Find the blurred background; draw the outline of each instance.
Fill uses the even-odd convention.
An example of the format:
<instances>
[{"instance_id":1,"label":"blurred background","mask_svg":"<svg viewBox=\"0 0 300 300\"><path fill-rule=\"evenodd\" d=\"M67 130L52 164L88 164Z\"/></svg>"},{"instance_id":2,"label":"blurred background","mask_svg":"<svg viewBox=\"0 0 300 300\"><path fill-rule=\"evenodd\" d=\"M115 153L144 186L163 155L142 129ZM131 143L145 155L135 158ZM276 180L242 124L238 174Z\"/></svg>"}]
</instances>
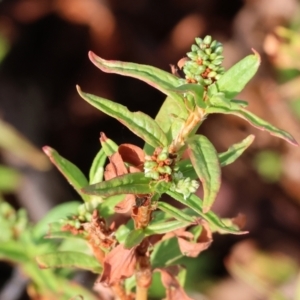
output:
<instances>
[{"instance_id":1,"label":"blurred background","mask_svg":"<svg viewBox=\"0 0 300 300\"><path fill-rule=\"evenodd\" d=\"M106 116L81 100L74 86L79 83L83 90L126 105L132 111L142 110L154 118L164 99L163 95L146 84L130 78L102 73L86 57L89 50L106 59L114 59L152 65L167 70L184 56L197 36L202 37L208 34L224 44L224 65L227 69L254 49L262 55L262 63L258 73L238 98L249 102L249 110L290 133L300 142L300 3L296 0L167 0L163 1L147 0L132 1L102 0L1 0L0 7L0 196L16 208L25 207L33 223L40 220L47 211L58 203L78 199L77 195L57 171L52 168L39 149L45 145L51 146L87 174L93 158L99 149L99 131L103 132L118 144L126 142L142 145L141 141L116 121ZM200 133L207 135L220 153L250 134L256 134L255 141L239 160L223 169L223 184L213 210L222 217L234 217L240 212L246 215L248 235L242 236L215 235L213 245L195 261L187 259L182 262L188 267L187 288L192 298L218 300L300 299L300 149L253 128L244 121L232 116L214 115L204 122ZM0 262L0 299L7 300L28 299L21 283L21 291L13 296L6 291L15 277L12 265ZM153 295L160 299L159 289L154 287ZM26 142L23 138L29 140L36 148Z\"/></svg>"}]
</instances>

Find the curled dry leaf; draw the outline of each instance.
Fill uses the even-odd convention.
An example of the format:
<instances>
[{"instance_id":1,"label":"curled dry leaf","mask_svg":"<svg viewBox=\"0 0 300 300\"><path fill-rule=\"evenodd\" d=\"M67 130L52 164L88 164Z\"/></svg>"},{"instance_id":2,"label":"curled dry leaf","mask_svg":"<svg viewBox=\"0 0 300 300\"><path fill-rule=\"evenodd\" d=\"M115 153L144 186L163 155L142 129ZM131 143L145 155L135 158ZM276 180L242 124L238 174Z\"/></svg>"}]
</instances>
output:
<instances>
[{"instance_id":1,"label":"curled dry leaf","mask_svg":"<svg viewBox=\"0 0 300 300\"><path fill-rule=\"evenodd\" d=\"M129 249L124 248L123 244L120 244L115 248L105 257L103 265L103 272L98 282L104 282L111 285L120 281L121 280L131 277L134 273L135 267L137 261L136 252L135 254L136 247Z\"/></svg>"},{"instance_id":2,"label":"curled dry leaf","mask_svg":"<svg viewBox=\"0 0 300 300\"><path fill-rule=\"evenodd\" d=\"M179 229L171 233L167 234L164 238L169 238L173 236L177 237L180 250L185 256L192 257L197 257L200 253L208 248L212 242L212 233L207 223L206 222L202 222L201 224L202 228L201 234L200 235L197 240L198 241L194 241L194 236L191 232L187 231L185 231L184 227L183 229Z\"/></svg>"},{"instance_id":3,"label":"curled dry leaf","mask_svg":"<svg viewBox=\"0 0 300 300\"><path fill-rule=\"evenodd\" d=\"M116 213L128 213L132 208L135 204L135 196L132 194L127 194L123 200L116 205L114 209Z\"/></svg>"},{"instance_id":4,"label":"curled dry leaf","mask_svg":"<svg viewBox=\"0 0 300 300\"><path fill-rule=\"evenodd\" d=\"M171 266L173 267L163 268L165 269L159 268L155 269L155 271L157 271L161 273L161 277L162 283L166 289L166 296L165 300L179 300L177 299L184 300L193 300L185 293L184 289L180 285L178 281L175 276L177 275L179 271L179 267L175 266Z\"/></svg>"},{"instance_id":5,"label":"curled dry leaf","mask_svg":"<svg viewBox=\"0 0 300 300\"><path fill-rule=\"evenodd\" d=\"M117 152L115 153L109 157L110 163L106 166L104 174L105 180L108 180L118 176L120 176L128 173L127 169L120 154Z\"/></svg>"},{"instance_id":6,"label":"curled dry leaf","mask_svg":"<svg viewBox=\"0 0 300 300\"><path fill-rule=\"evenodd\" d=\"M137 146L130 144L121 144L118 149L118 151L122 158L124 162L126 162L136 167L143 165L145 159L145 155L143 150Z\"/></svg>"},{"instance_id":7,"label":"curled dry leaf","mask_svg":"<svg viewBox=\"0 0 300 300\"><path fill-rule=\"evenodd\" d=\"M179 60L177 64L180 69L182 69L186 62L186 61L190 60L186 57L183 57L183 58Z\"/></svg>"}]
</instances>

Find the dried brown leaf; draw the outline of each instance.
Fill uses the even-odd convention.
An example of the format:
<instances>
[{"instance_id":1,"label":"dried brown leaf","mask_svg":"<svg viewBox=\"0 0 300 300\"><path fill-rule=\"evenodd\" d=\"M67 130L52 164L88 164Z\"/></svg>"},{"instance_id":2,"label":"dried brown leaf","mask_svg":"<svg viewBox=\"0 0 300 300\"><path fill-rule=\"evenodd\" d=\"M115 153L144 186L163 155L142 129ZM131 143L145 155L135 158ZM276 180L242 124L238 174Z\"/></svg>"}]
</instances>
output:
<instances>
[{"instance_id":1,"label":"dried brown leaf","mask_svg":"<svg viewBox=\"0 0 300 300\"><path fill-rule=\"evenodd\" d=\"M193 300L186 294L184 290L180 285L178 281L175 276L178 274L179 268L175 266L171 267L170 267L162 269L155 269L155 271L157 271L161 273L161 277L162 283L166 289L166 296L165 300Z\"/></svg>"},{"instance_id":2,"label":"dried brown leaf","mask_svg":"<svg viewBox=\"0 0 300 300\"><path fill-rule=\"evenodd\" d=\"M114 209L116 213L126 213L130 211L135 204L135 196L132 194L127 194L123 200L116 205Z\"/></svg>"},{"instance_id":3,"label":"dried brown leaf","mask_svg":"<svg viewBox=\"0 0 300 300\"><path fill-rule=\"evenodd\" d=\"M124 162L126 162L136 167L140 166L144 163L145 157L144 151L139 147L131 144L121 144L118 149L118 151L122 158Z\"/></svg>"},{"instance_id":4,"label":"dried brown leaf","mask_svg":"<svg viewBox=\"0 0 300 300\"><path fill-rule=\"evenodd\" d=\"M124 279L132 276L134 272L137 260L135 251L135 247L128 249L124 248L123 244L120 244L110 252L105 258L103 266L103 272L98 282L104 282L110 285Z\"/></svg>"}]
</instances>

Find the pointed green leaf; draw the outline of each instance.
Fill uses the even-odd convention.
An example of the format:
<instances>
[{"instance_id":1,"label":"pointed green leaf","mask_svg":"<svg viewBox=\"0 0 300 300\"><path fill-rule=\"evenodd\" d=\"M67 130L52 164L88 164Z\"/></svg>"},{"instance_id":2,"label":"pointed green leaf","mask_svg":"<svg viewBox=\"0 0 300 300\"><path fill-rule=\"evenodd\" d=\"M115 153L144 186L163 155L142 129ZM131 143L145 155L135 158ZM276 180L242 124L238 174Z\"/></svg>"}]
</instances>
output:
<instances>
[{"instance_id":1,"label":"pointed green leaf","mask_svg":"<svg viewBox=\"0 0 300 300\"><path fill-rule=\"evenodd\" d=\"M232 145L233 146L230 146L226 152L219 153L218 155L221 167L227 166L228 165L232 163L243 154L244 151L250 146L254 139L254 135L249 135L249 136L240 142ZM183 177L189 177L192 179L196 179L197 175L191 162L190 159L185 159L180 161L175 165L179 167L179 171L185 176Z\"/></svg>"},{"instance_id":2,"label":"pointed green leaf","mask_svg":"<svg viewBox=\"0 0 300 300\"><path fill-rule=\"evenodd\" d=\"M34 227L33 230L33 236L37 239L45 238L44 237L48 232L50 223L60 220L61 218L65 218L70 215L77 214L77 211L78 207L81 203L77 201L70 201L72 202L68 202L60 204L51 209Z\"/></svg>"},{"instance_id":3,"label":"pointed green leaf","mask_svg":"<svg viewBox=\"0 0 300 300\"><path fill-rule=\"evenodd\" d=\"M236 106L229 108L220 106L214 107L210 107L206 109L206 113L209 114L215 113L230 114L235 115L246 120L247 121L253 126L259 129L264 131L265 130L271 134L272 135L281 138L294 145L298 146L298 144L296 140L287 132L283 130L281 130L260 118L255 115L252 113L236 105Z\"/></svg>"},{"instance_id":4,"label":"pointed green leaf","mask_svg":"<svg viewBox=\"0 0 300 300\"><path fill-rule=\"evenodd\" d=\"M67 251L63 251L65 252L60 252L50 253L42 255L36 257L36 260L40 268L44 269L51 268L66 268L72 267L79 268L92 271L97 274L101 273L102 268L98 261L97 261L95 257L79 252Z\"/></svg>"},{"instance_id":5,"label":"pointed green leaf","mask_svg":"<svg viewBox=\"0 0 300 300\"><path fill-rule=\"evenodd\" d=\"M170 215L172 217L179 221L193 223L195 220L195 218L183 212L181 208L181 210L167 203L160 201L159 200L157 207L158 208L163 211Z\"/></svg>"},{"instance_id":6,"label":"pointed green leaf","mask_svg":"<svg viewBox=\"0 0 300 300\"><path fill-rule=\"evenodd\" d=\"M183 85L182 85L172 89L172 91L182 94L183 94L187 93L192 95L194 97L195 103L198 106L202 108L204 108L207 106L205 102L203 100L204 91L204 87L199 84L185 84Z\"/></svg>"},{"instance_id":7,"label":"pointed green leaf","mask_svg":"<svg viewBox=\"0 0 300 300\"><path fill-rule=\"evenodd\" d=\"M102 148L103 149L106 156L109 157L118 151L118 146L115 142L110 139L106 137L104 133L102 133L101 132L100 137L101 135L100 140Z\"/></svg>"},{"instance_id":8,"label":"pointed green leaf","mask_svg":"<svg viewBox=\"0 0 300 300\"><path fill-rule=\"evenodd\" d=\"M162 147L167 146L168 142L166 136L159 126L152 118L145 114L141 112L130 112L126 107L122 105L106 99L82 92L78 86L77 88L78 92L82 98L98 109L102 111L108 115L115 118L127 127L134 133L141 138L148 144L154 147Z\"/></svg>"},{"instance_id":9,"label":"pointed green leaf","mask_svg":"<svg viewBox=\"0 0 300 300\"><path fill-rule=\"evenodd\" d=\"M118 61L111 61L105 60L99 57L90 51L89 53L89 57L93 64L97 67L104 72L109 73L113 73L125 76L136 78L143 81L178 101L183 101L182 97L176 93L171 91L170 88L178 86L180 83L179 78L169 73L157 68L147 65Z\"/></svg>"},{"instance_id":10,"label":"pointed green leaf","mask_svg":"<svg viewBox=\"0 0 300 300\"><path fill-rule=\"evenodd\" d=\"M176 221L173 221L161 222L148 225L148 226L144 231L147 236L155 234L164 234L178 229L183 228L190 225L190 223L189 222L174 220Z\"/></svg>"},{"instance_id":11,"label":"pointed green leaf","mask_svg":"<svg viewBox=\"0 0 300 300\"><path fill-rule=\"evenodd\" d=\"M238 235L248 233L245 231L240 231L238 230L234 227L227 227L216 214L211 211L207 212L208 213L203 213L202 205L203 203L201 199L197 196L195 194L191 194L186 200L184 199L183 195L173 191L168 191L167 194L181 203L186 206L190 208L194 211L210 225L210 227L214 229L217 228L219 232L225 233L238 234Z\"/></svg>"},{"instance_id":12,"label":"pointed green leaf","mask_svg":"<svg viewBox=\"0 0 300 300\"><path fill-rule=\"evenodd\" d=\"M254 140L255 136L253 135L249 135L248 137L243 140L239 143L233 144L233 145L229 147L227 151L219 154L219 158L221 166L223 167L232 163L239 157L240 157L243 152L251 145Z\"/></svg>"},{"instance_id":13,"label":"pointed green leaf","mask_svg":"<svg viewBox=\"0 0 300 300\"><path fill-rule=\"evenodd\" d=\"M231 99L241 92L245 86L255 74L257 71L261 60L259 55L254 49L254 55L250 55L241 60L223 74L220 79L216 83L219 92L224 92L227 99Z\"/></svg>"},{"instance_id":14,"label":"pointed green leaf","mask_svg":"<svg viewBox=\"0 0 300 300\"><path fill-rule=\"evenodd\" d=\"M189 150L189 155L192 163L199 178L202 183L204 192L203 207L203 212L208 212L210 208L214 202L220 187L221 183L221 173L219 161L217 152L212 144L205 136L199 135L195 135L194 137L190 138L187 142Z\"/></svg>"},{"instance_id":15,"label":"pointed green leaf","mask_svg":"<svg viewBox=\"0 0 300 300\"><path fill-rule=\"evenodd\" d=\"M89 183L92 184L99 182L101 182L103 179L104 169L104 165L106 161L107 157L102 147L101 149L97 154L94 159L91 166L89 174Z\"/></svg>"},{"instance_id":16,"label":"pointed green leaf","mask_svg":"<svg viewBox=\"0 0 300 300\"><path fill-rule=\"evenodd\" d=\"M69 161L61 156L60 156L58 152L50 147L46 146L42 149L51 161L64 176L68 181L80 195L81 196L83 200L88 201L89 197L81 192L81 188L87 185L88 185L88 181L82 172L81 172L79 168Z\"/></svg>"},{"instance_id":17,"label":"pointed green leaf","mask_svg":"<svg viewBox=\"0 0 300 300\"><path fill-rule=\"evenodd\" d=\"M144 229L133 229L127 236L124 245L125 248L129 249L140 244L145 237L145 233Z\"/></svg>"},{"instance_id":18,"label":"pointed green leaf","mask_svg":"<svg viewBox=\"0 0 300 300\"><path fill-rule=\"evenodd\" d=\"M151 178L146 178L142 172L138 172L136 173L127 174L120 176L116 177L107 181L102 182L95 184L87 186L81 190L82 192L90 195L97 195L107 197L114 195L121 194L147 194L152 192L150 186Z\"/></svg>"}]
</instances>

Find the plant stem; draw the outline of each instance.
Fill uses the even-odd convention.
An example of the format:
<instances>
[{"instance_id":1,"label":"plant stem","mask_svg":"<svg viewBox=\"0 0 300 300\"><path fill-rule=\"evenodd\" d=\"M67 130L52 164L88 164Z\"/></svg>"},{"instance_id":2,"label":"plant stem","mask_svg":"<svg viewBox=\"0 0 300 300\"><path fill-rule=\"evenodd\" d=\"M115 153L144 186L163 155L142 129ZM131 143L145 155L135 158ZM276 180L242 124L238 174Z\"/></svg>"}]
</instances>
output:
<instances>
[{"instance_id":1,"label":"plant stem","mask_svg":"<svg viewBox=\"0 0 300 300\"><path fill-rule=\"evenodd\" d=\"M134 299L139 300L147 300L148 288L146 287L142 287L138 285L137 284L136 291L136 298Z\"/></svg>"}]
</instances>

